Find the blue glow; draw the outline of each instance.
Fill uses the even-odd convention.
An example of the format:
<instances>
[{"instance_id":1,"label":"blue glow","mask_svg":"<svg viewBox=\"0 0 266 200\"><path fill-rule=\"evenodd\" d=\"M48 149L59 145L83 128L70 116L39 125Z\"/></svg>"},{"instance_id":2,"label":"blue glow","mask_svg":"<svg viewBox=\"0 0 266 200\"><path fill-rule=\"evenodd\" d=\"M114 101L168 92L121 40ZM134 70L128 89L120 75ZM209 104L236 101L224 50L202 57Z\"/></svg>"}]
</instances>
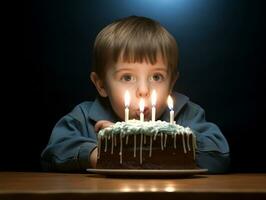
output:
<instances>
[{"instance_id":1,"label":"blue glow","mask_svg":"<svg viewBox=\"0 0 266 200\"><path fill-rule=\"evenodd\" d=\"M183 25L187 24L185 23L190 23L194 24L203 18L207 18L205 13L208 13L211 5L213 5L212 1L204 0L146 0L129 0L127 1L120 1L124 10L127 14L143 16L150 17L156 19L165 24L171 25L171 26L176 24Z\"/></svg>"},{"instance_id":2,"label":"blue glow","mask_svg":"<svg viewBox=\"0 0 266 200\"><path fill-rule=\"evenodd\" d=\"M145 14L156 14L161 16L162 15L175 15L187 13L188 14L202 5L207 5L202 2L202 0L151 0L130 0L128 1L122 1L120 2L124 4L125 9L129 9L133 10L138 13Z\"/></svg>"}]
</instances>

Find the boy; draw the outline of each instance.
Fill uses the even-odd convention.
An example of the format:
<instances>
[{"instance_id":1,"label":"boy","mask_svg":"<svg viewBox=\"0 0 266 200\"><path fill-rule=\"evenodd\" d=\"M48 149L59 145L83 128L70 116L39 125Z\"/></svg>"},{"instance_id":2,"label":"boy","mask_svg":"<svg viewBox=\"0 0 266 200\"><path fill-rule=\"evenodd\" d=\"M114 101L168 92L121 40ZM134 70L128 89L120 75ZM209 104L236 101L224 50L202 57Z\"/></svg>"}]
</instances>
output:
<instances>
[{"instance_id":1,"label":"boy","mask_svg":"<svg viewBox=\"0 0 266 200\"><path fill-rule=\"evenodd\" d=\"M93 102L84 102L74 108L74 110L65 116L57 123L52 132L49 143L41 155L43 168L46 170L67 171L81 171L89 168L96 167L97 157L97 132L101 129L109 126L118 121L123 121L124 117L124 94L127 89L131 95L130 114L130 118L139 119L139 107L138 103L141 97L146 103L144 111L146 120L151 119L151 110L150 97L152 90L156 90L157 94L156 113L156 118L165 121L169 121L169 112L166 104L168 95L171 94L174 99L175 120L177 124L190 127L196 134L198 149L196 153L196 159L197 165L201 168L207 168L210 173L221 173L227 171L229 164L229 148L226 140L219 129L215 124L205 121L204 110L199 106L191 102L188 97L172 91L175 83L179 75L177 68L178 58L178 51L176 42L172 35L157 22L153 20L143 17L132 16L114 22L103 29L98 35L95 41L93 56L93 68L90 77L100 96Z\"/></svg>"}]
</instances>

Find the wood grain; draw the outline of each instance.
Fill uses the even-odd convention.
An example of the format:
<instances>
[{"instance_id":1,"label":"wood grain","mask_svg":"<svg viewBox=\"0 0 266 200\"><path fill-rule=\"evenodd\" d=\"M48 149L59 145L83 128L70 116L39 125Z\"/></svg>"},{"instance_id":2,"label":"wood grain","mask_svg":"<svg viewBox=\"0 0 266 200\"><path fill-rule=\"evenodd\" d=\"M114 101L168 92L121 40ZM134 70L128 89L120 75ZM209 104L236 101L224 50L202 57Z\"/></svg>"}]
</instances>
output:
<instances>
[{"instance_id":1,"label":"wood grain","mask_svg":"<svg viewBox=\"0 0 266 200\"><path fill-rule=\"evenodd\" d=\"M163 199L226 199L266 199L266 174L235 174L213 175L199 175L188 178L150 177L146 178L140 177L129 178L125 177L106 177L98 175L88 174L45 173L21 172L0 172L0 199L96 199L125 199Z\"/></svg>"}]
</instances>

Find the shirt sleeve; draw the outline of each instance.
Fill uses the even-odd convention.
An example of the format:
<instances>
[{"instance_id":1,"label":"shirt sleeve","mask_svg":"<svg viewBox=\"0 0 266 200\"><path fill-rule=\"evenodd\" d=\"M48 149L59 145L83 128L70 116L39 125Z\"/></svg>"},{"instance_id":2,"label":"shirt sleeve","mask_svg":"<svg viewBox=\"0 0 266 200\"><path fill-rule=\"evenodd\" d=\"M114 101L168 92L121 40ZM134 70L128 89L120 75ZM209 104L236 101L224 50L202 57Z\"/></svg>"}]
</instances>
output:
<instances>
[{"instance_id":1,"label":"shirt sleeve","mask_svg":"<svg viewBox=\"0 0 266 200\"><path fill-rule=\"evenodd\" d=\"M197 143L196 158L197 165L201 168L205 168L208 169L209 173L223 173L228 170L230 161L229 146L226 139L223 135L218 126L213 123L206 121L205 116L205 112L199 105L189 102L184 109L183 115L181 118L182 124L191 128L195 134Z\"/></svg>"},{"instance_id":2,"label":"shirt sleeve","mask_svg":"<svg viewBox=\"0 0 266 200\"><path fill-rule=\"evenodd\" d=\"M41 155L41 162L42 166L45 171L81 171L92 166L90 164L89 156L92 151L97 145L95 133L92 125L88 123L80 107L78 105L72 112L60 119L53 129L49 142L47 146L43 151Z\"/></svg>"}]
</instances>

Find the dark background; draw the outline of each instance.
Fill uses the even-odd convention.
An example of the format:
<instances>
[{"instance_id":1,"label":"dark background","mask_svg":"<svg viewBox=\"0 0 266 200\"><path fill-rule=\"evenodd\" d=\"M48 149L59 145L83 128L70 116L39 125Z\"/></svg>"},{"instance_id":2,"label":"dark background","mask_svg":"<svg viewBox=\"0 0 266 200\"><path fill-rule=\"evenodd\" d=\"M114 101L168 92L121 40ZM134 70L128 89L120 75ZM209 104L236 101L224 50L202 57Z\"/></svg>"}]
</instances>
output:
<instances>
[{"instance_id":1,"label":"dark background","mask_svg":"<svg viewBox=\"0 0 266 200\"><path fill-rule=\"evenodd\" d=\"M59 118L71 111L73 107L83 101L94 99L96 92L89 79L92 47L97 33L105 26L116 19L131 15L145 16L157 20L171 32L176 38L180 48L180 78L175 87L188 96L194 102L205 108L207 120L215 122L222 130L230 145L232 162L230 172L266 172L265 145L265 100L264 96L265 38L265 9L260 1L243 1L239 0L229 1L207 0L145 0L135 0L121 1L117 0L101 1L63 1L41 0L24 3L23 16L24 23L23 30L23 47L17 52L23 57L19 62L24 72L22 81L23 89L17 89L15 102L19 102L18 107L22 109L14 118L8 132L3 134L9 135L1 161L1 170L16 170L37 171L41 170L39 162L41 152L47 143L52 129Z\"/></svg>"}]
</instances>

